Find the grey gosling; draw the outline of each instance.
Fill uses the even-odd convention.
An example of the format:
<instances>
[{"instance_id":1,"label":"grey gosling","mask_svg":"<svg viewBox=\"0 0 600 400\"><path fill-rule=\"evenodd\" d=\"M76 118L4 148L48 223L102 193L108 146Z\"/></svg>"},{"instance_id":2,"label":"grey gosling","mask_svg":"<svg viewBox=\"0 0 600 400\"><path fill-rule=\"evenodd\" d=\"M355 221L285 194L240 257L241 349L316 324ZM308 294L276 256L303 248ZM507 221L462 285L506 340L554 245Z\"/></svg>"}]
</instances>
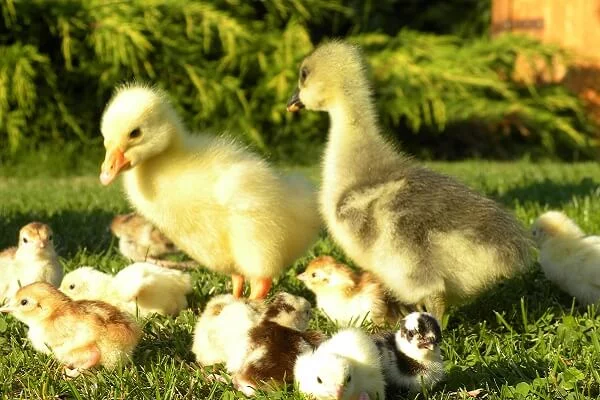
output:
<instances>
[{"instance_id":1,"label":"grey gosling","mask_svg":"<svg viewBox=\"0 0 600 400\"><path fill-rule=\"evenodd\" d=\"M424 304L428 311L441 318L447 306L472 297L502 279L513 275L529 264L531 246L524 231L514 217L493 201L475 192L453 178L430 170L417 164L381 136L371 88L365 72L365 64L357 46L333 40L320 46L301 63L298 89L288 103L288 111L296 111L306 106L307 110L326 111L330 117L330 126L323 164L322 187L320 193L320 209L332 237L358 266L374 273L404 304Z\"/></svg>"}]
</instances>

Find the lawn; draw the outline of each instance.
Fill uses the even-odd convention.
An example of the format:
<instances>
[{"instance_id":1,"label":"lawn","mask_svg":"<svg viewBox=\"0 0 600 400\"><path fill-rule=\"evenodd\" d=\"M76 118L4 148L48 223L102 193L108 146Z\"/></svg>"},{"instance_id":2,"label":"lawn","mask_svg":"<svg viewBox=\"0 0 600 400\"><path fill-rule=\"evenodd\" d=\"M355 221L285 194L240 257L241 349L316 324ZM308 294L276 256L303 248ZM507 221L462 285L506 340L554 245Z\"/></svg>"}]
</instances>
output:
<instances>
[{"instance_id":1,"label":"lawn","mask_svg":"<svg viewBox=\"0 0 600 400\"><path fill-rule=\"evenodd\" d=\"M546 280L536 264L524 275L506 282L467 305L449 311L442 349L446 364L447 379L432 392L417 398L446 399L468 398L465 391L482 388L487 399L563 399L598 398L600 391L600 319L594 307L582 307ZM176 318L155 317L144 322L144 336L135 353L133 365L114 372L101 371L72 380L63 378L58 363L50 357L36 353L25 339L26 327L9 316L0 316L0 393L2 398L75 398L80 399L125 398L167 399L174 398L243 398L227 385L206 380L207 372L198 368L190 351L194 318L212 295L230 290L228 279L203 270L194 271L194 291L190 302L193 307ZM81 265L93 265L105 271L115 272L128 263L116 252L116 243L106 228L114 214L128 211L128 206L118 184L105 188L98 183L97 171L85 167L80 175L43 173L32 175L24 168L6 168L0 170L0 249L15 244L18 228L34 219L49 223L55 231L56 247L67 272ZM431 167L455 176L513 210L526 226L545 209L561 209L576 220L587 233L600 233L600 167L594 163L570 164L497 163L472 161L459 163L431 163ZM318 243L279 280L275 288L314 298L294 277L313 256L321 254L343 255L324 233ZM331 332L336 328L317 313L312 321L313 327ZM288 392L257 396L261 398L303 398L289 387ZM312 168L305 171L317 180L319 170Z\"/></svg>"}]
</instances>

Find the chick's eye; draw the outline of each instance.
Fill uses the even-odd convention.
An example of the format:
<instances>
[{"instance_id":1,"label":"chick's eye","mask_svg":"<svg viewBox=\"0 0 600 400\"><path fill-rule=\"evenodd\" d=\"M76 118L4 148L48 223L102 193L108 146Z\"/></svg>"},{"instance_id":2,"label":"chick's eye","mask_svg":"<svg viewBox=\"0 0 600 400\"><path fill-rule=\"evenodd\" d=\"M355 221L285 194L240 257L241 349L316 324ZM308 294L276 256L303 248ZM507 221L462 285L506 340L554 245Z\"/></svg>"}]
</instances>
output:
<instances>
[{"instance_id":1,"label":"chick's eye","mask_svg":"<svg viewBox=\"0 0 600 400\"><path fill-rule=\"evenodd\" d=\"M308 69L306 67L302 67L300 71L300 81L303 82L305 81L308 75Z\"/></svg>"},{"instance_id":2,"label":"chick's eye","mask_svg":"<svg viewBox=\"0 0 600 400\"><path fill-rule=\"evenodd\" d=\"M130 132L129 137L131 139L137 138L141 136L141 132L140 128L136 128Z\"/></svg>"},{"instance_id":3,"label":"chick's eye","mask_svg":"<svg viewBox=\"0 0 600 400\"><path fill-rule=\"evenodd\" d=\"M48 238L49 241L52 241L53 240L53 236L51 234Z\"/></svg>"},{"instance_id":4,"label":"chick's eye","mask_svg":"<svg viewBox=\"0 0 600 400\"><path fill-rule=\"evenodd\" d=\"M322 381L320 377L317 377L317 382L320 384L322 384Z\"/></svg>"},{"instance_id":5,"label":"chick's eye","mask_svg":"<svg viewBox=\"0 0 600 400\"><path fill-rule=\"evenodd\" d=\"M353 377L349 376L348 377L346 381L348 383L350 383L351 382L351 378Z\"/></svg>"},{"instance_id":6,"label":"chick's eye","mask_svg":"<svg viewBox=\"0 0 600 400\"><path fill-rule=\"evenodd\" d=\"M69 287L69 289L73 290L75 288L75 284L70 284Z\"/></svg>"},{"instance_id":7,"label":"chick's eye","mask_svg":"<svg viewBox=\"0 0 600 400\"><path fill-rule=\"evenodd\" d=\"M23 306L27 305L28 304L28 300L26 299L22 299L24 300L21 300L20 304Z\"/></svg>"},{"instance_id":8,"label":"chick's eye","mask_svg":"<svg viewBox=\"0 0 600 400\"><path fill-rule=\"evenodd\" d=\"M314 278L316 278L317 274L313 272L311 276Z\"/></svg>"},{"instance_id":9,"label":"chick's eye","mask_svg":"<svg viewBox=\"0 0 600 400\"><path fill-rule=\"evenodd\" d=\"M23 241L24 243L28 243L28 239L25 237L23 237Z\"/></svg>"}]
</instances>

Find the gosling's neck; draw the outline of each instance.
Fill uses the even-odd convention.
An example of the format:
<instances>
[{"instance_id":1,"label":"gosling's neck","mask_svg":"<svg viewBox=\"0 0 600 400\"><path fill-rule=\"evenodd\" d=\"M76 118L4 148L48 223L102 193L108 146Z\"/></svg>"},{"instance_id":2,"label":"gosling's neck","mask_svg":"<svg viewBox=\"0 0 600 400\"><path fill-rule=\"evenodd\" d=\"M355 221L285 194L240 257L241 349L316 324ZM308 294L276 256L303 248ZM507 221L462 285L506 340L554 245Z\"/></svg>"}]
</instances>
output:
<instances>
[{"instance_id":1,"label":"gosling's neck","mask_svg":"<svg viewBox=\"0 0 600 400\"><path fill-rule=\"evenodd\" d=\"M370 175L369 170L374 166L394 157L394 152L392 148L381 135L377 116L374 105L369 93L356 93L354 98L344 98L329 109L330 121L329 139L326 148L324 162L324 182L335 182L336 187L351 185L356 181Z\"/></svg>"}]
</instances>

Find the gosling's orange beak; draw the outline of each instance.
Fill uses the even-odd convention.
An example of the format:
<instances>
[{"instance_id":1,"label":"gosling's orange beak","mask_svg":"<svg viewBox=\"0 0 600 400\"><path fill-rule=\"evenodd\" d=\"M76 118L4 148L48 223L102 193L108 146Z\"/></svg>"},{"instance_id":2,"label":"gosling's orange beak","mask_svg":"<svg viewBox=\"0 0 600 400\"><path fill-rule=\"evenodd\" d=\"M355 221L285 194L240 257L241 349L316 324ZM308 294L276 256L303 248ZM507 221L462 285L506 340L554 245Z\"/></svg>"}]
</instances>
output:
<instances>
[{"instance_id":1,"label":"gosling's orange beak","mask_svg":"<svg viewBox=\"0 0 600 400\"><path fill-rule=\"evenodd\" d=\"M100 180L103 185L108 185L114 180L121 170L130 164L129 160L125 158L123 150L118 147L112 150L107 150L106 156L101 168Z\"/></svg>"}]
</instances>

